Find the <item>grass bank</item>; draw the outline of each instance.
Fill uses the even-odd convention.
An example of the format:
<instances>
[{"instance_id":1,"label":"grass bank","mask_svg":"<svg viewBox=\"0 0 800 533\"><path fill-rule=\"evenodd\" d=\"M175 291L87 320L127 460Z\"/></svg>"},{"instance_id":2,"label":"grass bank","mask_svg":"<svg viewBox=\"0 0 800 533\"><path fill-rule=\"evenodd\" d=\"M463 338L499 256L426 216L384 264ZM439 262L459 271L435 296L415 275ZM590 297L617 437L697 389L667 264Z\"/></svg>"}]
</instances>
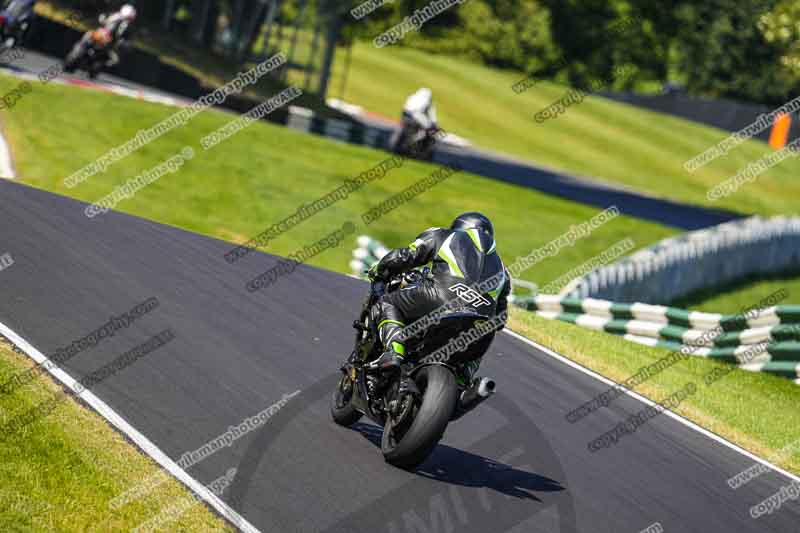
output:
<instances>
[{"instance_id":1,"label":"grass bank","mask_svg":"<svg viewBox=\"0 0 800 533\"><path fill-rule=\"evenodd\" d=\"M735 314L751 306L753 302L763 301L770 295L781 289L785 289L788 295L783 304L792 304L800 301L800 273L791 272L758 279L753 277L720 287L714 287L694 293L672 303L671 306L712 313Z\"/></svg>"},{"instance_id":2,"label":"grass bank","mask_svg":"<svg viewBox=\"0 0 800 533\"><path fill-rule=\"evenodd\" d=\"M12 435L0 435L0 531L9 532L73 531L89 532L130 531L189 495L184 486L170 477L144 497L114 511L110 506L111 501L117 496L161 471L161 467L131 445L100 417L74 400L72 396L65 396L47 416L43 416ZM0 428L16 416L48 401L63 390L48 378L39 378L26 386L0 396ZM176 521L165 522L164 527L170 531L235 531L203 505L191 505ZM4 341L0 341L0 383L4 383L12 376L32 367L33 363L26 355L17 353Z\"/></svg>"},{"instance_id":3,"label":"grass bank","mask_svg":"<svg viewBox=\"0 0 800 533\"><path fill-rule=\"evenodd\" d=\"M793 473L800 474L800 449L790 456L780 453L783 448L797 441L800 424L800 412L795 408L800 399L800 387L785 378L740 370L733 371L707 387L702 379L716 368L728 365L698 357L690 357L657 374L634 390L655 401L660 401L691 383L696 383L697 391L682 402L675 410L680 415ZM510 320L511 329L617 382L622 382L644 367L673 353L663 349L647 347L627 341L621 337L539 317L533 313L515 309Z\"/></svg>"},{"instance_id":4,"label":"grass bank","mask_svg":"<svg viewBox=\"0 0 800 533\"><path fill-rule=\"evenodd\" d=\"M16 166L24 183L89 202L97 201L132 178L170 158L188 145L194 148L196 156L175 174L168 174L118 204L117 210L240 244L309 203L340 187L345 179L356 177L389 157L386 153L301 133L261 121L205 152L199 140L236 117L210 109L75 187L67 188L62 179L172 114L177 109L69 86L34 84L30 92L4 118L3 127L12 147ZM465 173L458 173L367 226L360 216L383 201L436 171L438 166L410 161L314 215L270 242L265 251L287 255L322 238L349 220L356 224L357 232L369 234L391 246L405 245L427 227L446 225L460 212L478 210L487 213L495 223L499 249L507 264L597 215L597 209L544 195L538 192ZM521 277L544 285L624 239L631 238L638 249L676 232L672 229L620 215L554 256L532 266ZM355 243L354 239L313 258L311 264L336 271L346 270ZM16 79L0 76L0 91L15 87ZM108 109L113 109L114 120L108 120ZM82 127L91 124L103 127Z\"/></svg>"}]
</instances>

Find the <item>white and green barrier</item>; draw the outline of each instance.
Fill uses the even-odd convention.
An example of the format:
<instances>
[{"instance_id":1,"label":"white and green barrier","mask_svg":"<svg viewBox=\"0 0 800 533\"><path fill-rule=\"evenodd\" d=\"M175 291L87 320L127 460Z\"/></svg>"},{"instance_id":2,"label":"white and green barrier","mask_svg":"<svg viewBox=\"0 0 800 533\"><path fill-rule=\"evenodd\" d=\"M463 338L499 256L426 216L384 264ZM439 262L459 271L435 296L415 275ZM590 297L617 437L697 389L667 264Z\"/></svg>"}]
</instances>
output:
<instances>
[{"instance_id":1,"label":"white and green barrier","mask_svg":"<svg viewBox=\"0 0 800 533\"><path fill-rule=\"evenodd\" d=\"M613 264L601 267L582 277L573 280L560 294L578 298L597 298L619 302L634 302L667 303L688 295L696 291L737 281L752 276L763 276L791 271L800 271L800 217L781 217L766 218L754 217L735 221L665 239L654 245L643 249Z\"/></svg>"},{"instance_id":2,"label":"white and green barrier","mask_svg":"<svg viewBox=\"0 0 800 533\"><path fill-rule=\"evenodd\" d=\"M353 144L370 146L375 148L384 149L388 147L392 133L392 129L367 126L351 120L324 118L317 115L313 110L296 106L290 106L287 126L300 131L320 135Z\"/></svg>"},{"instance_id":3,"label":"white and green barrier","mask_svg":"<svg viewBox=\"0 0 800 533\"><path fill-rule=\"evenodd\" d=\"M357 277L364 278L364 274L373 264L381 259L389 250L380 242L368 236L363 235L356 238L358 246L352 253L353 257L350 263L350 267L353 274Z\"/></svg>"},{"instance_id":4,"label":"white and green barrier","mask_svg":"<svg viewBox=\"0 0 800 533\"><path fill-rule=\"evenodd\" d=\"M726 315L691 311L658 305L638 303L617 303L606 300L555 295L514 296L510 299L512 304L546 318L560 320L591 329L615 334L637 343L736 364L745 370L766 372L790 378L800 385L800 305L781 305L755 309L739 315ZM350 265L354 275L359 277L390 250L380 242L367 236L359 236ZM531 285L519 280L512 280L515 287Z\"/></svg>"},{"instance_id":5,"label":"white and green barrier","mask_svg":"<svg viewBox=\"0 0 800 533\"><path fill-rule=\"evenodd\" d=\"M633 342L737 364L745 370L766 372L790 378L800 385L800 305L780 305L736 315L725 315L690 311L669 307L636 303L618 303L590 298L584 299L551 295L540 295L533 297L513 297L513 304L545 318L560 320L591 329L619 335Z\"/></svg>"}]
</instances>

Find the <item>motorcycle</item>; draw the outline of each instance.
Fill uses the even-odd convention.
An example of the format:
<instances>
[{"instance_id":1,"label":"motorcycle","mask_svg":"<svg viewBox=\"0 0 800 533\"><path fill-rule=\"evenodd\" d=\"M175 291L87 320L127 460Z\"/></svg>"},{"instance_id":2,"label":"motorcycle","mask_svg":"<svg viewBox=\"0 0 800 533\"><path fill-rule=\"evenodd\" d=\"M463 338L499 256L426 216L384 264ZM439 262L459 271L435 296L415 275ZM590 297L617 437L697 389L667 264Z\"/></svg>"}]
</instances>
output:
<instances>
[{"instance_id":1,"label":"motorcycle","mask_svg":"<svg viewBox=\"0 0 800 533\"><path fill-rule=\"evenodd\" d=\"M14 0L4 10L0 11L0 53L23 44L30 28L33 16L33 0Z\"/></svg>"},{"instance_id":2,"label":"motorcycle","mask_svg":"<svg viewBox=\"0 0 800 533\"><path fill-rule=\"evenodd\" d=\"M443 132L439 128L435 123L426 127L410 117L404 117L401 128L394 134L390 142L391 151L396 154L426 161L432 161L435 145L437 141Z\"/></svg>"},{"instance_id":3,"label":"motorcycle","mask_svg":"<svg viewBox=\"0 0 800 533\"><path fill-rule=\"evenodd\" d=\"M112 45L113 39L111 31L106 28L101 28L86 33L74 46L65 59L64 67L64 71L70 73L78 69L85 70L88 74L90 78L94 79L106 64L109 58L109 52Z\"/></svg>"},{"instance_id":4,"label":"motorcycle","mask_svg":"<svg viewBox=\"0 0 800 533\"><path fill-rule=\"evenodd\" d=\"M353 326L356 330L354 349L349 359L341 368L342 376L333 394L331 412L333 420L341 426L350 427L365 415L384 427L381 448L385 461L394 466L405 469L413 469L427 458L437 445L450 422L458 419L490 397L495 392L495 382L488 377L468 383L470 374L464 366L483 355L494 336L488 335L459 353L455 353L444 361L425 359L456 336L488 318L465 307L442 315L438 323L409 339L405 339L406 359L414 362L407 372L410 381L406 391L400 391L401 372L382 372L375 363L382 353L377 325L369 319L370 308L383 295L417 282L424 274L413 272L393 279L386 283L373 281L358 320L354 321Z\"/></svg>"}]
</instances>

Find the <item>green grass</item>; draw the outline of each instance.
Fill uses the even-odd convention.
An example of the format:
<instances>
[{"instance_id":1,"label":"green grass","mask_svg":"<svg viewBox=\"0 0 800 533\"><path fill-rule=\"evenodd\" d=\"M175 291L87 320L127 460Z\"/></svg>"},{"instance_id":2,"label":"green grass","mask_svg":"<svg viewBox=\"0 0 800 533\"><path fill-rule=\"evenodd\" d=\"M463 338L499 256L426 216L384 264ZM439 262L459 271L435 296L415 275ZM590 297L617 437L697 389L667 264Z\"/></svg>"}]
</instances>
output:
<instances>
[{"instance_id":1,"label":"green grass","mask_svg":"<svg viewBox=\"0 0 800 533\"><path fill-rule=\"evenodd\" d=\"M555 168L626 185L651 194L695 204L713 205L745 213L773 214L798 212L796 199L800 193L800 163L793 158L772 169L731 196L713 204L706 200L706 191L769 151L766 144L752 140L690 175L683 169L683 163L726 137L726 132L597 97L588 98L582 104L573 106L556 119L539 124L533 120L534 114L564 95L568 88L554 83L542 83L517 96L510 87L524 76L517 72L497 70L449 56L435 55L395 46L376 50L371 43L358 42L353 48L352 65L343 99L390 117L398 117L406 96L421 86L431 87L442 127L468 139L478 146L490 148ZM344 51L339 52L335 66L335 80L339 80L344 70ZM337 81L331 87L330 95L339 97L339 85Z\"/></svg>"},{"instance_id":2,"label":"green grass","mask_svg":"<svg viewBox=\"0 0 800 533\"><path fill-rule=\"evenodd\" d=\"M71 397L66 397L50 414L37 420L13 435L0 438L0 532L78 531L85 532L129 531L188 495L183 485L171 478L154 488L147 496L114 511L108 506L113 498L161 471L160 467L132 446L97 415L80 405ZM0 427L16 415L47 401L62 390L49 379L41 378L9 394L0 394ZM234 531L203 505L194 505L179 520L164 524L168 531ZM16 353L4 342L0 342L0 382L4 382L13 375L31 367L33 363L27 356Z\"/></svg>"},{"instance_id":3,"label":"green grass","mask_svg":"<svg viewBox=\"0 0 800 533\"><path fill-rule=\"evenodd\" d=\"M38 84L6 117L5 127L23 183L91 202L109 194L115 186L164 161L188 144L194 147L198 155L175 174L167 175L118 205L118 210L227 240L243 242L294 212L298 207L339 187L344 179L356 176L388 157L386 153L311 136L261 121L205 153L200 147L200 138L236 117L210 110L138 151L71 190L62 183L63 178L174 112L174 108L72 87ZM359 233L367 233L391 246L404 245L425 228L448 224L457 213L480 209L494 220L498 236L498 247L507 263L554 239L574 225L589 220L599 210L544 195L538 192L465 173L458 174L367 227L359 216L385 199L433 172L437 166L411 161L318 214L271 242L267 251L285 255L317 241L348 220L355 222ZM675 233L672 229L620 216L560 253L528 269L522 277L542 284L553 280L622 239L630 236L638 248ZM355 239L310 260L315 265L338 271L347 270ZM11 78L0 78L0 91L17 83ZM103 124L89 129L75 124ZM108 120L109 109L113 109L114 120Z\"/></svg>"},{"instance_id":4,"label":"green grass","mask_svg":"<svg viewBox=\"0 0 800 533\"><path fill-rule=\"evenodd\" d=\"M794 473L800 473L800 452L788 458L777 452L798 439L797 429L800 425L800 412L796 407L800 399L800 387L787 379L766 374L741 371L734 371L709 386L704 385L703 377L724 364L697 357L687 359L672 366L634 389L655 401L660 401L692 382L697 385L697 392L686 399L675 411L683 416L758 455ZM511 329L554 350L559 353L617 382L622 382L642 368L672 353L664 349L647 347L627 341L621 337L578 327L570 324L542 318L532 313L515 309L510 320ZM586 424L585 419L575 424Z\"/></svg>"},{"instance_id":5,"label":"green grass","mask_svg":"<svg viewBox=\"0 0 800 533\"><path fill-rule=\"evenodd\" d=\"M739 313L743 309L749 308L755 302L762 301L780 289L784 289L789 293L783 304L789 304L800 301L800 275L796 273L787 273L770 277L765 279L751 278L721 287L714 287L703 290L671 303L672 306L694 310L714 313L733 314Z\"/></svg>"},{"instance_id":6,"label":"green grass","mask_svg":"<svg viewBox=\"0 0 800 533\"><path fill-rule=\"evenodd\" d=\"M539 125L532 116L565 94L568 87L545 81L518 95L510 87L525 76L520 72L493 69L463 59L394 46L376 50L370 41L355 43L344 95L339 92L345 74L346 50L338 49L328 94L390 117L398 117L406 96L423 85L433 89L442 127L476 144L554 168L629 186L652 195L745 213L766 215L798 213L796 198L800 193L800 182L795 178L800 170L800 162L790 158L731 195L716 202L706 200L707 191L771 151L765 143L751 140L692 174L686 173L682 164L730 135L726 132L598 97L589 97L581 104L570 107L565 114ZM160 30L144 28L137 39L137 45L212 86L224 84L240 71L231 61L208 53ZM49 17L63 19L66 12L60 0L39 2L37 10ZM305 95L301 104L327 116L334 113L318 98ZM263 79L252 93L264 97L280 90L272 80ZM310 33L304 30L300 35L297 58L308 56ZM289 79L302 83L302 74L293 71Z\"/></svg>"}]
</instances>

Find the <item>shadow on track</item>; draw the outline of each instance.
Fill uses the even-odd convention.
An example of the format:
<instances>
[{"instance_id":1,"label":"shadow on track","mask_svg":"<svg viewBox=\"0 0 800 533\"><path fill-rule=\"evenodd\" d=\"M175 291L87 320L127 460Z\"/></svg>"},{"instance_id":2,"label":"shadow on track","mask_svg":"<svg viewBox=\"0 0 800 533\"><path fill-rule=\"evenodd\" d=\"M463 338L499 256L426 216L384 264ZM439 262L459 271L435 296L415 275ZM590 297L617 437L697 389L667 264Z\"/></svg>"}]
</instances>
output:
<instances>
[{"instance_id":1,"label":"shadow on track","mask_svg":"<svg viewBox=\"0 0 800 533\"><path fill-rule=\"evenodd\" d=\"M413 474L387 466L382 478L361 487L368 498L353 507L339 509L339 517L333 517L328 526L314 529L328 533L347 531L351 533L386 531L393 533L430 530L438 531L439 522L458 528L463 533L485 531L506 532L525 523L529 533L576 533L577 526L573 496L568 487L564 470L556 454L530 414L524 412L510 399L496 394L492 406L506 418L507 424L470 446L473 453L440 444L426 462ZM275 473L271 471L271 448L279 437L292 440L292 434L299 426L294 422L314 405L320 405L320 417L315 422L331 431L359 433L373 444L377 443L382 431L378 426L361 423L356 430L337 427L329 418L327 402L340 376L338 372L318 381L305 389L256 433L238 464L237 473L226 501L245 514L261 511L264 486ZM321 478L297 480L305 486L306 504L312 509L325 504L323 500L314 501L324 492L335 488L329 479ZM352 464L354 472L358 472L358 458L342 455L333 460ZM297 518L284 517L284 524L291 523L298 529ZM279 508L272 507L269 512L277 521ZM550 476L532 474L529 470L545 472Z\"/></svg>"},{"instance_id":2,"label":"shadow on track","mask_svg":"<svg viewBox=\"0 0 800 533\"><path fill-rule=\"evenodd\" d=\"M485 487L507 496L528 500L543 501L532 493L539 492L553 492L566 490L558 481L526 471L517 469L509 465L478 455L439 443L431 456L413 473L432 480L464 487L480 488ZM375 425L360 422L351 427L380 449L381 443L382 429Z\"/></svg>"}]
</instances>

